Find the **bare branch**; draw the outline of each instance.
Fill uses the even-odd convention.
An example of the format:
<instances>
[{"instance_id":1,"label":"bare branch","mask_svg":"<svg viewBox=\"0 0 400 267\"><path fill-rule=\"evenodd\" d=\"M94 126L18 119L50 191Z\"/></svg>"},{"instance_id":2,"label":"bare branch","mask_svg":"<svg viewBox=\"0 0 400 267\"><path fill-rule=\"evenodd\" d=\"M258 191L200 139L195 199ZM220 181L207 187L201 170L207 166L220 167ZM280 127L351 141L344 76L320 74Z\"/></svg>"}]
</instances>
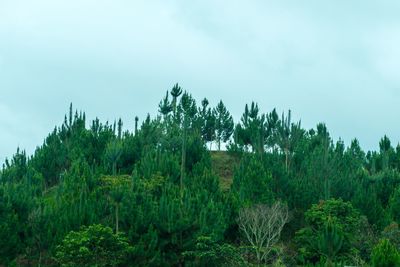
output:
<instances>
[{"instance_id":1,"label":"bare branch","mask_svg":"<svg viewBox=\"0 0 400 267\"><path fill-rule=\"evenodd\" d=\"M245 237L247 241L255 250L257 259L259 263L266 261L274 245L279 241L281 232L284 226L288 221L289 217L287 205L277 202L271 206L263 205L258 205L241 209L239 213L238 224L239 222L239 228Z\"/></svg>"}]
</instances>

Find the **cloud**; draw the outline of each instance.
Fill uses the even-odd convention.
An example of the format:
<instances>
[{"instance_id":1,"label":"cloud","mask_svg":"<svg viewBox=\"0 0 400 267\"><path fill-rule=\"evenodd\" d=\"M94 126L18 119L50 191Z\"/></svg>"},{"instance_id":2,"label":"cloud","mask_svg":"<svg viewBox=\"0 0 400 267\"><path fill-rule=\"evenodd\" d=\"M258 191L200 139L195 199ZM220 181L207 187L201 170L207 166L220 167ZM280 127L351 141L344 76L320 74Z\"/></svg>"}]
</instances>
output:
<instances>
[{"instance_id":1,"label":"cloud","mask_svg":"<svg viewBox=\"0 0 400 267\"><path fill-rule=\"evenodd\" d=\"M28 153L32 153L37 145L40 145L45 136L42 135L44 129L41 127L41 123L33 116L20 110L11 109L7 105L0 103L0 124L2 129L0 132L0 165L3 163L6 157L11 157L18 147L22 149L28 149Z\"/></svg>"},{"instance_id":2,"label":"cloud","mask_svg":"<svg viewBox=\"0 0 400 267\"><path fill-rule=\"evenodd\" d=\"M399 87L400 80L400 76L398 75L398 71L400 68L400 22L387 25L378 28L374 30L374 38L370 38L369 42L371 53L372 61L373 65L377 72L383 80L393 86L397 86L396 90L400 89Z\"/></svg>"}]
</instances>

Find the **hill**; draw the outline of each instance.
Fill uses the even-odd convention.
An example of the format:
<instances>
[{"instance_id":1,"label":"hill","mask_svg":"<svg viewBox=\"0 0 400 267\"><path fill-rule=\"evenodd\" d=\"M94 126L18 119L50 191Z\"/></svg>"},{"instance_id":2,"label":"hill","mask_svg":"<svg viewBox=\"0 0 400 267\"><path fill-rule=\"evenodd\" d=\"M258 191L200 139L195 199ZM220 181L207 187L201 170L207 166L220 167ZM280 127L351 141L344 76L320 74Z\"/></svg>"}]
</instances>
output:
<instances>
[{"instance_id":1,"label":"hill","mask_svg":"<svg viewBox=\"0 0 400 267\"><path fill-rule=\"evenodd\" d=\"M343 263L348 265L365 266L369 263L389 259L391 265L398 260L400 208L400 146L394 147L386 136L380 139L380 151L363 151L356 139L347 148L342 141L333 141L325 124L319 124L313 129L304 129L299 122L291 122L291 112L278 116L275 109L264 114L255 102L245 106L241 121L235 122L222 101L212 108L206 99L199 103L176 84L161 100L158 107L159 115L153 118L148 116L141 121L137 117L134 131L125 130L122 120L112 122L86 121L85 113L74 111L72 105L63 122L52 131L32 156L20 150L6 161L0 172L0 266L264 266L317 266ZM208 151L210 142L220 147L220 143L228 143L227 151Z\"/></svg>"},{"instance_id":2,"label":"hill","mask_svg":"<svg viewBox=\"0 0 400 267\"><path fill-rule=\"evenodd\" d=\"M225 151L211 151L212 168L215 173L220 177L220 185L222 190L227 192L230 188L233 181L233 177L235 168L239 165L240 159L240 158L236 156L236 157L231 154L230 154Z\"/></svg>"}]
</instances>

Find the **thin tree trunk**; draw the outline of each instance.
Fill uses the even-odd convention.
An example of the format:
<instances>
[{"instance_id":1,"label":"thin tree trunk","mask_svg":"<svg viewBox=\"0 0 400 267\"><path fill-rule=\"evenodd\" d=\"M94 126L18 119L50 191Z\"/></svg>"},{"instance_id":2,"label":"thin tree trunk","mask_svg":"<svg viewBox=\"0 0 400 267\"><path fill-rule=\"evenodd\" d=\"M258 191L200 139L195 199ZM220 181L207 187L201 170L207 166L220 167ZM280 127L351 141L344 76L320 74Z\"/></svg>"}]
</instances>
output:
<instances>
[{"instance_id":1,"label":"thin tree trunk","mask_svg":"<svg viewBox=\"0 0 400 267\"><path fill-rule=\"evenodd\" d=\"M173 108L173 114L175 120L176 118L176 113L177 101L177 97L173 96L172 106Z\"/></svg>"},{"instance_id":2,"label":"thin tree trunk","mask_svg":"<svg viewBox=\"0 0 400 267\"><path fill-rule=\"evenodd\" d=\"M186 156L186 139L187 123L187 119L185 116L184 121L183 138L182 147L182 151L181 166L180 185L181 197L183 197L183 181L185 174Z\"/></svg>"},{"instance_id":3,"label":"thin tree trunk","mask_svg":"<svg viewBox=\"0 0 400 267\"><path fill-rule=\"evenodd\" d=\"M42 264L42 249L40 243L41 243L38 239L39 254L39 258L38 267L41 267L42 266L41 262Z\"/></svg>"},{"instance_id":4,"label":"thin tree trunk","mask_svg":"<svg viewBox=\"0 0 400 267\"><path fill-rule=\"evenodd\" d=\"M116 215L115 213L116 217L116 234L118 234L119 230L119 205L117 202L116 207Z\"/></svg>"},{"instance_id":5,"label":"thin tree trunk","mask_svg":"<svg viewBox=\"0 0 400 267\"><path fill-rule=\"evenodd\" d=\"M286 170L288 173L288 150L285 151L285 156L286 160L285 161Z\"/></svg>"},{"instance_id":6,"label":"thin tree trunk","mask_svg":"<svg viewBox=\"0 0 400 267\"><path fill-rule=\"evenodd\" d=\"M112 173L114 177L116 174L116 163L114 160L112 168Z\"/></svg>"},{"instance_id":7,"label":"thin tree trunk","mask_svg":"<svg viewBox=\"0 0 400 267\"><path fill-rule=\"evenodd\" d=\"M324 196L325 200L328 200L330 197L330 183L328 175L328 149L328 145L326 142L324 150L323 167L323 173L325 180L324 191Z\"/></svg>"},{"instance_id":8,"label":"thin tree trunk","mask_svg":"<svg viewBox=\"0 0 400 267\"><path fill-rule=\"evenodd\" d=\"M261 256L259 250L258 252L258 248L256 253L257 259L257 265L258 267L261 266Z\"/></svg>"}]
</instances>

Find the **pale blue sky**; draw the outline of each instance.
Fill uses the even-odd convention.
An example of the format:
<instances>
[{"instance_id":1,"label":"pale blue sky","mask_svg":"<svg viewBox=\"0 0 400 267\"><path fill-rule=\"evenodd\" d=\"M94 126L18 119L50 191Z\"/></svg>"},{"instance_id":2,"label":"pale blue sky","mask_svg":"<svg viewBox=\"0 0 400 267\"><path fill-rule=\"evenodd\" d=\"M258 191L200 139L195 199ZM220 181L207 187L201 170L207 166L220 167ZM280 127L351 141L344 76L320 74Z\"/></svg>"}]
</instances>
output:
<instances>
[{"instance_id":1,"label":"pale blue sky","mask_svg":"<svg viewBox=\"0 0 400 267\"><path fill-rule=\"evenodd\" d=\"M187 1L155 0L138 1L126 0L0 0L0 161L15 152L17 145L31 153L53 127L60 124L71 101L79 109L85 110L90 119L99 116L103 121L121 117L131 129L135 115L142 117L148 112L154 114L165 91L177 81L198 99L207 96L213 105L221 98L238 120L245 104L255 99L265 113L276 107L280 111L292 109L295 119L302 119L303 125L309 129L319 122L325 122L335 139L342 137L347 143L356 136L365 149L376 149L379 139L386 133L396 145L400 139L400 124L397 118L400 110L400 1L337 0L333 1L313 0L240 1L196 0Z\"/></svg>"}]
</instances>

